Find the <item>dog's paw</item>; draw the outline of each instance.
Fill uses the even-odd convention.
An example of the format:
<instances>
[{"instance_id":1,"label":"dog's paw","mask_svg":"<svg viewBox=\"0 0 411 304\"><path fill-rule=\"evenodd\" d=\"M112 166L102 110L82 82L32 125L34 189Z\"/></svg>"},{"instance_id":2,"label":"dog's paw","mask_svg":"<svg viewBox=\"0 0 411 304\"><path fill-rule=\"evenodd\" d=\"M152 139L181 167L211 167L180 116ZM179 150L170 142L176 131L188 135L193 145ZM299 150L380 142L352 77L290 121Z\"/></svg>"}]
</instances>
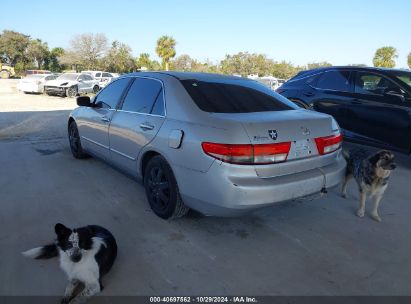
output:
<instances>
[{"instance_id":1,"label":"dog's paw","mask_svg":"<svg viewBox=\"0 0 411 304\"><path fill-rule=\"evenodd\" d=\"M357 215L357 216L361 218L364 217L364 210L360 209L359 210L358 209L356 213Z\"/></svg>"},{"instance_id":2,"label":"dog's paw","mask_svg":"<svg viewBox=\"0 0 411 304\"><path fill-rule=\"evenodd\" d=\"M70 301L70 297L63 297L60 302L62 304L68 304Z\"/></svg>"},{"instance_id":3,"label":"dog's paw","mask_svg":"<svg viewBox=\"0 0 411 304\"><path fill-rule=\"evenodd\" d=\"M376 214L371 214L371 218L378 222L381 222L382 220L380 216Z\"/></svg>"}]
</instances>

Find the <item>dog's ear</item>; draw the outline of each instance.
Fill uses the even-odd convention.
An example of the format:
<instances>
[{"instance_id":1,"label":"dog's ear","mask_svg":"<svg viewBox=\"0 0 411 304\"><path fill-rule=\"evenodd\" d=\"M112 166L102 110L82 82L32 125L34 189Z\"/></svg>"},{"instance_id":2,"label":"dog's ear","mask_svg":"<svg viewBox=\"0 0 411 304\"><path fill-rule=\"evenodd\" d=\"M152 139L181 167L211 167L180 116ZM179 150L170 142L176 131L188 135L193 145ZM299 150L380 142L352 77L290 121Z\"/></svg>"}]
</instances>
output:
<instances>
[{"instance_id":1,"label":"dog's ear","mask_svg":"<svg viewBox=\"0 0 411 304\"><path fill-rule=\"evenodd\" d=\"M378 162L380 159L380 153L378 153L372 156L368 159L370 163L372 166L376 166Z\"/></svg>"},{"instance_id":2,"label":"dog's ear","mask_svg":"<svg viewBox=\"0 0 411 304\"><path fill-rule=\"evenodd\" d=\"M71 230L62 224L61 223L57 223L55 226L55 233L59 236L67 236L71 234L72 232Z\"/></svg>"}]
</instances>

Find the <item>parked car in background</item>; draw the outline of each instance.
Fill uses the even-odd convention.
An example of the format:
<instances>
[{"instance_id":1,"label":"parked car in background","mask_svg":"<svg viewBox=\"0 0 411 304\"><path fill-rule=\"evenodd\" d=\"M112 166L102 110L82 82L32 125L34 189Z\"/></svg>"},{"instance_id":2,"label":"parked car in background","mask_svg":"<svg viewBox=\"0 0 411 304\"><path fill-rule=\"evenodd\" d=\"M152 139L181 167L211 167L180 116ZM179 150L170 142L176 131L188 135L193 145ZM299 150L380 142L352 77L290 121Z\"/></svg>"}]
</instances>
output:
<instances>
[{"instance_id":1,"label":"parked car in background","mask_svg":"<svg viewBox=\"0 0 411 304\"><path fill-rule=\"evenodd\" d=\"M31 74L26 77L21 79L17 87L18 89L19 90L25 93L43 93L45 84L49 81L57 78L57 75L51 74Z\"/></svg>"},{"instance_id":2,"label":"parked car in background","mask_svg":"<svg viewBox=\"0 0 411 304\"><path fill-rule=\"evenodd\" d=\"M303 108L311 108L317 111L329 114L335 117L339 124L343 128L344 136L353 140L379 146L383 146L409 153L411 149L411 71L377 68L343 67L327 67L301 72L278 89L276 91Z\"/></svg>"},{"instance_id":3,"label":"parked car in background","mask_svg":"<svg viewBox=\"0 0 411 304\"><path fill-rule=\"evenodd\" d=\"M113 78L117 77L119 76L115 76L111 73L102 71L82 71L82 73L84 73L92 75L95 79L99 81L99 87L102 88L106 86L107 84L111 82Z\"/></svg>"},{"instance_id":4,"label":"parked car in background","mask_svg":"<svg viewBox=\"0 0 411 304\"><path fill-rule=\"evenodd\" d=\"M71 113L68 122L68 136L73 157L82 158L89 154L102 158L133 176L143 180L148 200L155 214L163 218L182 217L190 207L207 215L232 216L279 202L318 193L339 184L345 172L345 163L341 151L342 138L338 125L331 116L300 108L262 84L249 79L212 74L171 72L141 72L122 76L109 84L96 95L92 102L88 96L78 97L77 102L80 106Z\"/></svg>"},{"instance_id":5,"label":"parked car in background","mask_svg":"<svg viewBox=\"0 0 411 304\"><path fill-rule=\"evenodd\" d=\"M57 95L70 97L74 97L81 93L96 93L100 90L98 80L94 79L91 75L83 73L64 73L55 79L48 82L47 83L44 88L45 92L49 95Z\"/></svg>"},{"instance_id":6,"label":"parked car in background","mask_svg":"<svg viewBox=\"0 0 411 304\"><path fill-rule=\"evenodd\" d=\"M36 74L52 74L52 72L48 70L26 70L25 74L27 75L25 76Z\"/></svg>"}]
</instances>

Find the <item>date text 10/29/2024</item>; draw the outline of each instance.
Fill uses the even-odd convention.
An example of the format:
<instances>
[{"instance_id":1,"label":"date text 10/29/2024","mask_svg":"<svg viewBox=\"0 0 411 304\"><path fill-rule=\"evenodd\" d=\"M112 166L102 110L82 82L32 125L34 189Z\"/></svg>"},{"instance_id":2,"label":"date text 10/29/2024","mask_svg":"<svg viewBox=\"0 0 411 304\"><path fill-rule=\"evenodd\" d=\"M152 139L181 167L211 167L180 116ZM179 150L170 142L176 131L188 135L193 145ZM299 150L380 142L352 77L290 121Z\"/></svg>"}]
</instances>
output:
<instances>
[{"instance_id":1,"label":"date text 10/29/2024","mask_svg":"<svg viewBox=\"0 0 411 304\"><path fill-rule=\"evenodd\" d=\"M197 297L184 296L180 297L176 296L164 297L159 296L155 297L150 297L149 299L150 303L259 303L255 297L241 296L226 297L224 296L195 296Z\"/></svg>"}]
</instances>

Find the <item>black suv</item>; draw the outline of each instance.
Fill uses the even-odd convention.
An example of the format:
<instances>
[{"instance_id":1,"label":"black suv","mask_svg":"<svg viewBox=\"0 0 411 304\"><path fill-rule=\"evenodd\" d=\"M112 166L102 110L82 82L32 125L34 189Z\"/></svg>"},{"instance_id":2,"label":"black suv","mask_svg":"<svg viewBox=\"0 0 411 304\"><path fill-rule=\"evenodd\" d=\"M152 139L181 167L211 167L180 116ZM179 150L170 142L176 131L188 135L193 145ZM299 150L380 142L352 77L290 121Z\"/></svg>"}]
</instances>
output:
<instances>
[{"instance_id":1,"label":"black suv","mask_svg":"<svg viewBox=\"0 0 411 304\"><path fill-rule=\"evenodd\" d=\"M340 125L346 138L379 146L386 146L409 153L411 149L411 72L404 70L373 68L347 67L328 67L301 72L275 91L291 100L300 106L333 115Z\"/></svg>"}]
</instances>

